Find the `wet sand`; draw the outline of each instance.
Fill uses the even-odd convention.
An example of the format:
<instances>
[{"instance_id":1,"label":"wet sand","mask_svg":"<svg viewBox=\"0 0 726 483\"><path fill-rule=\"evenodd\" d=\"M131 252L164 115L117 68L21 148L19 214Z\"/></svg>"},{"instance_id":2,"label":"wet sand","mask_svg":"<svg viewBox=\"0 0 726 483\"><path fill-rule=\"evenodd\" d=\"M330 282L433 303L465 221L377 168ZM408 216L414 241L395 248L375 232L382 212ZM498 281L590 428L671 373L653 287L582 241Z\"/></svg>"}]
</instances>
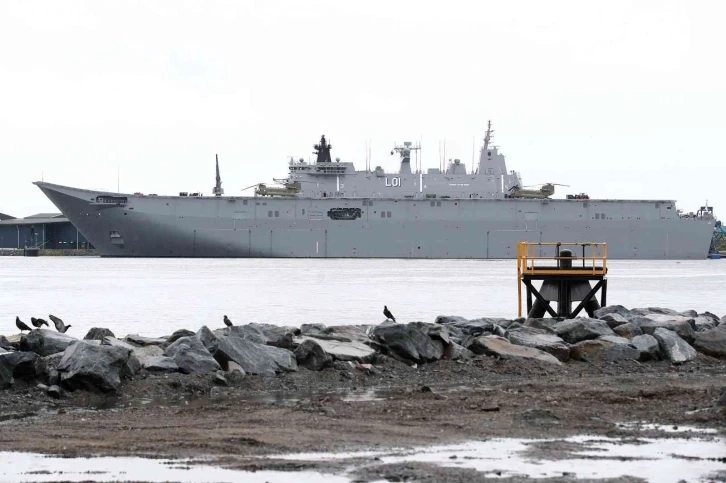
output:
<instances>
[{"instance_id":1,"label":"wet sand","mask_svg":"<svg viewBox=\"0 0 726 483\"><path fill-rule=\"evenodd\" d=\"M343 458L333 461L309 461L280 458L288 453L353 451L457 443L494 438L563 438L576 435L633 436L621 423L641 422L709 428L726 433L726 409L713 407L726 383L726 362L699 355L698 360L676 367L665 362L602 364L571 362L563 366L479 357L465 364L445 360L413 368L389 359L376 366L375 373L329 369L316 373L304 369L272 378L228 375L228 387L214 384L214 375L137 375L115 399L81 392L66 393L62 400L53 400L31 384L0 392L1 451L26 451L71 456L128 456L190 458L212 458L215 464L243 470L312 470L337 473L361 461ZM471 481L481 476L467 469L440 468L429 464L383 465L371 472L370 460L357 475L361 482L379 478L382 471L394 479L409 471L424 481ZM641 436L668 437L673 436L659 429L643 430Z\"/></svg>"}]
</instances>

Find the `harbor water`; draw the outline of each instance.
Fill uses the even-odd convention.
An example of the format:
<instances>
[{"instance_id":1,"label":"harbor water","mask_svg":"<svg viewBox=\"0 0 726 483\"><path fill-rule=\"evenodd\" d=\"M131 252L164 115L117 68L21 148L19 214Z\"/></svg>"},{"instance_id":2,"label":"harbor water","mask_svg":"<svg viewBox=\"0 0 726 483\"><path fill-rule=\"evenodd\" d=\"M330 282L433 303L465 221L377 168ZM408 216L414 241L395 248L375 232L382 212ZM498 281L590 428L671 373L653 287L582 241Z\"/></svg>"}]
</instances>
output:
<instances>
[{"instance_id":1,"label":"harbor water","mask_svg":"<svg viewBox=\"0 0 726 483\"><path fill-rule=\"evenodd\" d=\"M470 318L486 316L513 317L517 315L516 265L514 260L282 259L113 259L90 257L1 257L0 262L0 334L17 333L14 323L16 314L28 323L31 316L45 318L52 313L72 325L71 334L82 337L90 327L108 327L118 336L134 333L149 335L166 335L182 327L195 330L204 324L213 327L222 326L222 316L227 315L236 324L256 322L284 325L323 323L329 325L381 323L383 304L387 305L399 321L433 321L437 315L458 315ZM693 261L609 261L608 303L631 307L659 306L682 310L710 311L720 316L726 315L726 263L719 260Z\"/></svg>"}]
</instances>

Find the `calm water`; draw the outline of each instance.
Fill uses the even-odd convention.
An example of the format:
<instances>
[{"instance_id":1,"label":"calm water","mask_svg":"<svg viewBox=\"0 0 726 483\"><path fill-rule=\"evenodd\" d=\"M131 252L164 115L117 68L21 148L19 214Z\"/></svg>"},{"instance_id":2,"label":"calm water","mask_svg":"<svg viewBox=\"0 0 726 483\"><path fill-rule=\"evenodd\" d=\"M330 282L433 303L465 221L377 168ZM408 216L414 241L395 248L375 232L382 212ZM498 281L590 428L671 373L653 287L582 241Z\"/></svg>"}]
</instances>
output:
<instances>
[{"instance_id":1,"label":"calm water","mask_svg":"<svg viewBox=\"0 0 726 483\"><path fill-rule=\"evenodd\" d=\"M166 335L179 328L198 329L201 325L220 326L225 313L237 324L253 321L289 325L318 322L329 324L381 323L383 305L387 304L399 321L432 321L439 314L459 315L469 318L484 316L516 317L516 266L514 261L418 260L153 259L107 259L83 257L0 257L0 334L17 333L14 323L16 314L28 323L31 316L47 318L50 312L73 325L71 332L81 337L93 326L110 328L119 337L133 332L148 335ZM726 260L697 261L610 261L608 301L630 307L661 306L682 310L711 311L722 317L726 312Z\"/></svg>"}]
</instances>

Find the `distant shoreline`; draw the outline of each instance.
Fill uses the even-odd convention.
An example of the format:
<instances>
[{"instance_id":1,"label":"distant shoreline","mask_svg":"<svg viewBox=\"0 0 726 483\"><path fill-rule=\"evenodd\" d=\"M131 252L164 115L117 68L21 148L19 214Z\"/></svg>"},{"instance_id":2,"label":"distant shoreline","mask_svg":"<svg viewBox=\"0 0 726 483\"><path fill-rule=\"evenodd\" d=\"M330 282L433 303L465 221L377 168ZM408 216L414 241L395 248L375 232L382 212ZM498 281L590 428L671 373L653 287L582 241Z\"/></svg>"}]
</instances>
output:
<instances>
[{"instance_id":1,"label":"distant shoreline","mask_svg":"<svg viewBox=\"0 0 726 483\"><path fill-rule=\"evenodd\" d=\"M38 255L39 256L99 256L98 250L94 249L40 249ZM0 249L0 256L24 256L24 249Z\"/></svg>"}]
</instances>

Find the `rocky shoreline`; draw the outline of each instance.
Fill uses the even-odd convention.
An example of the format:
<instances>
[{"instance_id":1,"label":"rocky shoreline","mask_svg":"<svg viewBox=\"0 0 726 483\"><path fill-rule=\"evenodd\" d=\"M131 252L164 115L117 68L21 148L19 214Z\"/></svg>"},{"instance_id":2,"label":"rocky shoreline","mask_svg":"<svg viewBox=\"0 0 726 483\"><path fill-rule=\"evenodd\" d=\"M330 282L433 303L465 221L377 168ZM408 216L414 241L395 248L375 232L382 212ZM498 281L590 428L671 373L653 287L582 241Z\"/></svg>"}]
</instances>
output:
<instances>
[{"instance_id":1,"label":"rocky shoreline","mask_svg":"<svg viewBox=\"0 0 726 483\"><path fill-rule=\"evenodd\" d=\"M45 329L0 338L0 388L10 388L17 378L47 386L48 394L59 397L63 391L81 390L105 393L121 391L124 383L140 373L214 374L215 381L225 385L227 375L268 377L300 370L320 371L329 368L340 371L357 370L373 374L389 358L412 367L441 360L470 361L478 357L541 362L557 366L579 362L664 361L676 365L695 360L699 353L722 360L726 359L726 318L709 313L679 312L663 308L627 309L621 306L609 306L596 311L596 319L578 318L569 320L480 318L471 320L454 316L439 316L433 323L417 322L402 324L388 320L376 326L325 326L321 324L306 324L296 327L252 323L212 330L205 325L196 331L181 329L168 336L153 338L134 334L118 339L108 328L93 328L80 340L68 334Z\"/></svg>"},{"instance_id":2,"label":"rocky shoreline","mask_svg":"<svg viewBox=\"0 0 726 483\"><path fill-rule=\"evenodd\" d=\"M479 441L491 438L566 438L583 434L632 438L627 422L657 423L670 427L691 426L726 431L726 319L708 313L678 312L661 308L632 309L612 305L597 312L597 319L581 318L570 320L439 317L433 322L394 323L389 320L375 326L327 326L316 324L288 327L252 323L228 328L181 329L166 337L127 336L118 338L107 328L92 329L83 339L45 329L0 338L0 423L5 426L0 450L48 453L71 457L97 455L192 458L240 470L321 471L335 475L357 466L355 481L484 481L484 475L468 470L444 469L435 465L386 465L372 459L294 460L291 452L364 450ZM651 437L670 437L668 431L651 429L641 434ZM544 447L539 456L550 454Z\"/></svg>"}]
</instances>

